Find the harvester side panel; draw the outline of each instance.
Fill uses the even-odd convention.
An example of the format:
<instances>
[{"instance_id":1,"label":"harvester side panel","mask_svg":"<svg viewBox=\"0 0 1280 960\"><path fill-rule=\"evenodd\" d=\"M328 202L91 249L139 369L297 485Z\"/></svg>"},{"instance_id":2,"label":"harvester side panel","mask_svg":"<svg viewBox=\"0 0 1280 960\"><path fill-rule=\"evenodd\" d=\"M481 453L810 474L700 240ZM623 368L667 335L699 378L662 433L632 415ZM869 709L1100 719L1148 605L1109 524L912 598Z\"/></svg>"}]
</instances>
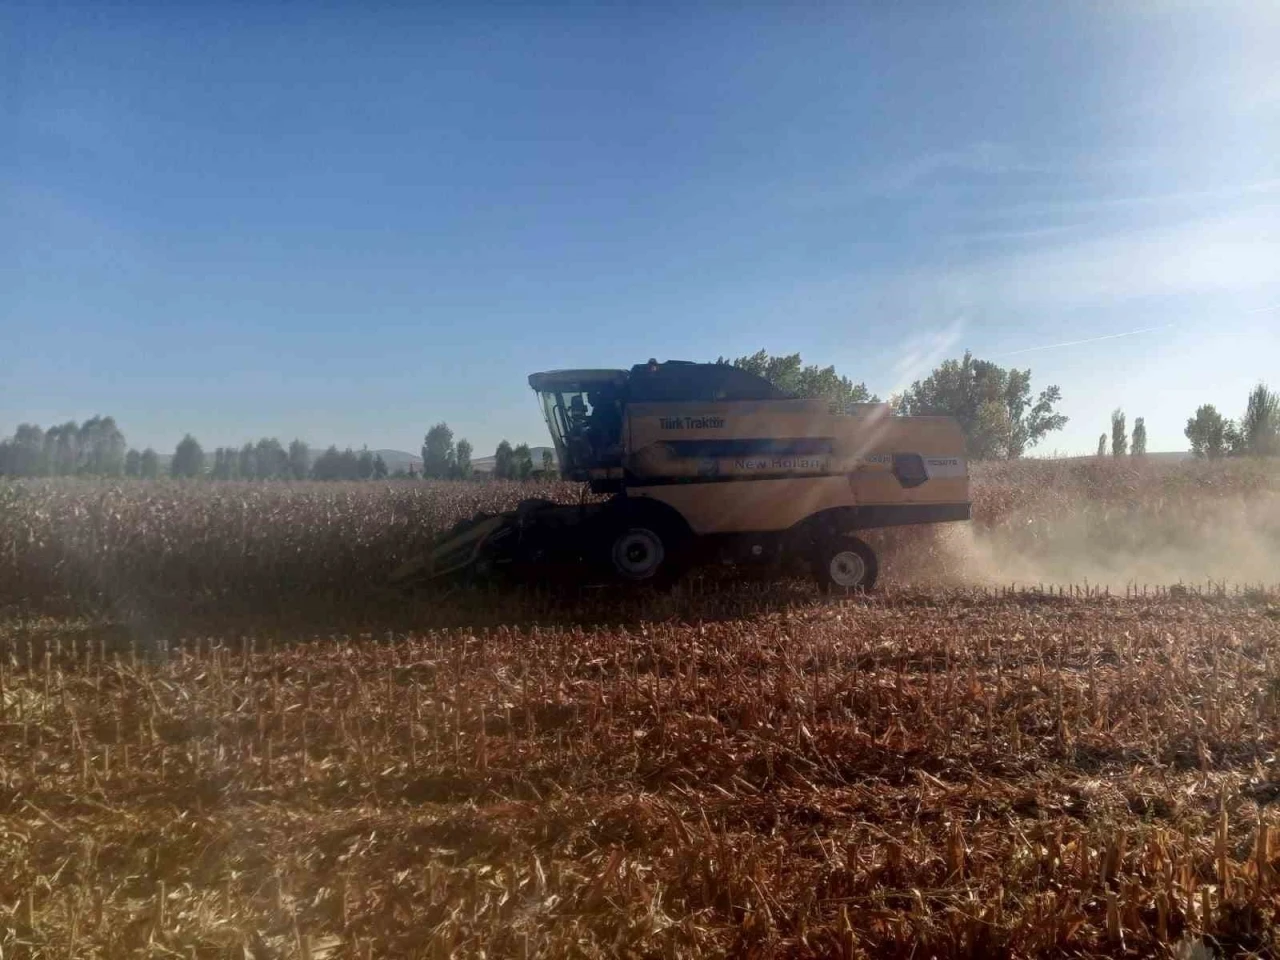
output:
<instances>
[{"instance_id":1,"label":"harvester side panel","mask_svg":"<svg viewBox=\"0 0 1280 960\"><path fill-rule=\"evenodd\" d=\"M851 505L851 497L848 479L842 476L806 478L763 479L746 482L734 482L732 491L723 483L674 483L628 489L628 497L653 499L669 505L681 514L695 534L702 535L785 530L815 513L828 509Z\"/></svg>"},{"instance_id":2,"label":"harvester side panel","mask_svg":"<svg viewBox=\"0 0 1280 960\"><path fill-rule=\"evenodd\" d=\"M904 418L888 416L887 407L867 405L854 415L832 413L824 401L792 400L724 403L631 404L627 412L627 496L660 500L678 510L696 534L782 531L814 514L838 508L861 508L868 525L928 522L968 518L969 488L963 437L956 423L948 418Z\"/></svg>"}]
</instances>

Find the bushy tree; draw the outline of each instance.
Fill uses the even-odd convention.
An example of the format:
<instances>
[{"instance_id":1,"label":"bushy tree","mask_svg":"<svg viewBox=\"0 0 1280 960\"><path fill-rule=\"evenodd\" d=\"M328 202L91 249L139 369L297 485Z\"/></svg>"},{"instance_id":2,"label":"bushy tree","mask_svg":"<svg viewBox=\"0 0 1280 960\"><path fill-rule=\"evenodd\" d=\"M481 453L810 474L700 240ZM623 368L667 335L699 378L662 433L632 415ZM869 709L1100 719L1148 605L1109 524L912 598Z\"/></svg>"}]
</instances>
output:
<instances>
[{"instance_id":1,"label":"bushy tree","mask_svg":"<svg viewBox=\"0 0 1280 960\"><path fill-rule=\"evenodd\" d=\"M261 438L254 447L254 459L255 475L257 479L270 480L287 478L290 474L290 465L288 455L279 440L274 438Z\"/></svg>"},{"instance_id":2,"label":"bushy tree","mask_svg":"<svg viewBox=\"0 0 1280 960\"><path fill-rule=\"evenodd\" d=\"M425 437L421 452L422 460L422 474L425 479L442 479L449 476L454 466L456 454L453 441L453 432L443 421L430 428Z\"/></svg>"},{"instance_id":3,"label":"bushy tree","mask_svg":"<svg viewBox=\"0 0 1280 960\"><path fill-rule=\"evenodd\" d=\"M141 474L141 462L142 458L139 451L131 448L127 451L125 459L125 476L138 478Z\"/></svg>"},{"instance_id":4,"label":"bushy tree","mask_svg":"<svg viewBox=\"0 0 1280 960\"><path fill-rule=\"evenodd\" d=\"M223 447L215 448L211 477L217 480L228 480L232 478L232 470L236 461L236 452Z\"/></svg>"},{"instance_id":5,"label":"bushy tree","mask_svg":"<svg viewBox=\"0 0 1280 960\"><path fill-rule=\"evenodd\" d=\"M1107 447L1107 437L1106 433L1102 433L1099 438L1097 450L1097 457L1103 457L1106 455Z\"/></svg>"},{"instance_id":6,"label":"bushy tree","mask_svg":"<svg viewBox=\"0 0 1280 960\"><path fill-rule=\"evenodd\" d=\"M510 443L504 439L496 446L493 475L495 479L514 479L516 475L515 461L513 449Z\"/></svg>"},{"instance_id":7,"label":"bushy tree","mask_svg":"<svg viewBox=\"0 0 1280 960\"><path fill-rule=\"evenodd\" d=\"M871 394L865 383L853 383L849 378L839 375L833 366L803 365L800 353L772 356L763 349L754 354L733 359L719 357L716 363L729 364L768 379L773 385L797 398L826 399L837 409L846 409L850 403L877 402L878 398Z\"/></svg>"},{"instance_id":8,"label":"bushy tree","mask_svg":"<svg viewBox=\"0 0 1280 960\"><path fill-rule=\"evenodd\" d=\"M45 433L37 424L20 424L13 437L0 443L0 475L31 477L48 473L45 452Z\"/></svg>"},{"instance_id":9,"label":"bushy tree","mask_svg":"<svg viewBox=\"0 0 1280 960\"><path fill-rule=\"evenodd\" d=\"M543 472L550 475L557 472L555 456L550 449L543 449L542 454L542 468Z\"/></svg>"},{"instance_id":10,"label":"bushy tree","mask_svg":"<svg viewBox=\"0 0 1280 960\"><path fill-rule=\"evenodd\" d=\"M311 467L311 477L316 480L327 481L340 479L341 467L341 455L335 445L331 445L316 458Z\"/></svg>"},{"instance_id":11,"label":"bushy tree","mask_svg":"<svg viewBox=\"0 0 1280 960\"><path fill-rule=\"evenodd\" d=\"M170 465L171 476L178 478L192 478L201 476L204 470L204 456L202 448L196 439L190 434L186 434L176 447L174 455Z\"/></svg>"},{"instance_id":12,"label":"bushy tree","mask_svg":"<svg viewBox=\"0 0 1280 960\"><path fill-rule=\"evenodd\" d=\"M1218 459L1228 452L1228 423L1212 404L1204 404L1196 410L1195 416L1188 419L1184 432L1191 445L1191 452L1198 458Z\"/></svg>"},{"instance_id":13,"label":"bushy tree","mask_svg":"<svg viewBox=\"0 0 1280 960\"><path fill-rule=\"evenodd\" d=\"M374 477L375 465L373 454L365 447L358 456L357 465L357 477L361 480L369 480Z\"/></svg>"},{"instance_id":14,"label":"bushy tree","mask_svg":"<svg viewBox=\"0 0 1280 960\"><path fill-rule=\"evenodd\" d=\"M45 435L45 447L49 475L70 476L76 474L79 463L79 426L73 421L69 421L61 425L49 428Z\"/></svg>"},{"instance_id":15,"label":"bushy tree","mask_svg":"<svg viewBox=\"0 0 1280 960\"><path fill-rule=\"evenodd\" d=\"M1253 456L1271 456L1280 454L1280 395L1272 391L1264 383L1259 383L1249 394L1246 409L1239 423L1240 441L1244 453Z\"/></svg>"},{"instance_id":16,"label":"bushy tree","mask_svg":"<svg viewBox=\"0 0 1280 960\"><path fill-rule=\"evenodd\" d=\"M1145 425L1145 419L1142 417L1136 417L1132 431L1131 452L1134 457L1145 456L1147 444L1147 435Z\"/></svg>"},{"instance_id":17,"label":"bushy tree","mask_svg":"<svg viewBox=\"0 0 1280 960\"><path fill-rule=\"evenodd\" d=\"M522 443L514 447L513 454L514 475L516 479L523 481L530 479L534 470L534 466L530 448L528 444Z\"/></svg>"},{"instance_id":18,"label":"bushy tree","mask_svg":"<svg viewBox=\"0 0 1280 960\"><path fill-rule=\"evenodd\" d=\"M119 476L123 471L126 448L125 438L112 417L94 416L81 424L76 433L76 473L96 476Z\"/></svg>"},{"instance_id":19,"label":"bushy tree","mask_svg":"<svg viewBox=\"0 0 1280 960\"><path fill-rule=\"evenodd\" d=\"M374 464L373 479L378 480L382 480L388 478L388 468L386 462L380 454L374 455Z\"/></svg>"},{"instance_id":20,"label":"bushy tree","mask_svg":"<svg viewBox=\"0 0 1280 960\"><path fill-rule=\"evenodd\" d=\"M250 480L257 479L255 449L251 443L245 443L240 449L237 456L237 474L241 479Z\"/></svg>"},{"instance_id":21,"label":"bushy tree","mask_svg":"<svg viewBox=\"0 0 1280 960\"><path fill-rule=\"evenodd\" d=\"M112 417L95 416L78 425L72 420L45 431L35 424L20 424L12 438L0 442L0 472L18 476L75 475L116 477L124 473L127 448L123 434Z\"/></svg>"},{"instance_id":22,"label":"bushy tree","mask_svg":"<svg viewBox=\"0 0 1280 960\"><path fill-rule=\"evenodd\" d=\"M308 478L310 471L310 453L308 445L299 439L295 439L290 444L288 451L288 467L291 478L295 480L302 480Z\"/></svg>"},{"instance_id":23,"label":"bushy tree","mask_svg":"<svg viewBox=\"0 0 1280 960\"><path fill-rule=\"evenodd\" d=\"M1228 457L1239 457L1248 454L1248 449L1245 434L1234 420L1228 419L1224 423L1223 438L1224 455Z\"/></svg>"},{"instance_id":24,"label":"bushy tree","mask_svg":"<svg viewBox=\"0 0 1280 960\"><path fill-rule=\"evenodd\" d=\"M473 446L468 440L462 438L457 441L455 452L455 472L459 479L468 479L472 476L473 470L472 460L473 452Z\"/></svg>"},{"instance_id":25,"label":"bushy tree","mask_svg":"<svg viewBox=\"0 0 1280 960\"><path fill-rule=\"evenodd\" d=\"M1063 427L1069 418L1054 411L1055 404L1061 400L1058 386L1048 386L1032 401L1030 370L1006 369L987 361L977 360L967 351L962 359L945 361L926 378L913 383L897 401L898 412L908 415L942 415L956 418L964 432L970 456L979 459L1012 459L1022 456L1027 448L1036 444L1047 434Z\"/></svg>"},{"instance_id":26,"label":"bushy tree","mask_svg":"<svg viewBox=\"0 0 1280 960\"><path fill-rule=\"evenodd\" d=\"M325 481L354 480L359 479L359 457L350 447L341 452L332 444L316 460L312 467L311 475L313 479Z\"/></svg>"},{"instance_id":27,"label":"bushy tree","mask_svg":"<svg viewBox=\"0 0 1280 960\"><path fill-rule=\"evenodd\" d=\"M1127 454L1128 444L1126 421L1126 417L1122 410L1118 408L1111 414L1111 452L1114 457L1120 457Z\"/></svg>"},{"instance_id":28,"label":"bushy tree","mask_svg":"<svg viewBox=\"0 0 1280 960\"><path fill-rule=\"evenodd\" d=\"M158 455L154 449L148 447L143 450L140 456L139 465L139 474L142 479L157 479L159 475L159 460Z\"/></svg>"}]
</instances>

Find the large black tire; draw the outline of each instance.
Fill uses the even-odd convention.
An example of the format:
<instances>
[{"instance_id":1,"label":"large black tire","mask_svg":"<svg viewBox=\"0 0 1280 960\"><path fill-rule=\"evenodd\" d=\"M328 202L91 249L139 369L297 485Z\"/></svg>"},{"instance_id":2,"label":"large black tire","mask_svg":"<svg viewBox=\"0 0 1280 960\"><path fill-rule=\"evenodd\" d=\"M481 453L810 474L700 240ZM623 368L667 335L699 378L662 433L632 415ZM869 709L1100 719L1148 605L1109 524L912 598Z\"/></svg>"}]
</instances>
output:
<instances>
[{"instance_id":1,"label":"large black tire","mask_svg":"<svg viewBox=\"0 0 1280 960\"><path fill-rule=\"evenodd\" d=\"M815 546L812 561L812 573L819 587L824 593L838 594L872 590L878 576L878 563L875 553L867 543L852 535L834 534L820 539Z\"/></svg>"},{"instance_id":2,"label":"large black tire","mask_svg":"<svg viewBox=\"0 0 1280 960\"><path fill-rule=\"evenodd\" d=\"M674 585L686 571L689 535L676 524L657 514L627 512L619 515L606 529L603 545L604 560L614 580L622 583L648 586L663 589Z\"/></svg>"}]
</instances>

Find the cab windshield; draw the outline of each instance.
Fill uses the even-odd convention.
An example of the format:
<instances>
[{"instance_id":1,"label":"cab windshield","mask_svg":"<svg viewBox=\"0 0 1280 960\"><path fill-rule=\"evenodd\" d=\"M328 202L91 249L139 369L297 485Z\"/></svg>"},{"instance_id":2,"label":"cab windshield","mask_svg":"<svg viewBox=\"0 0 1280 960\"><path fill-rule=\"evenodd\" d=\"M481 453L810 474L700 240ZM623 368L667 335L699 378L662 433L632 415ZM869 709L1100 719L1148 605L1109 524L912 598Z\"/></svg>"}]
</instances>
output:
<instances>
[{"instance_id":1,"label":"cab windshield","mask_svg":"<svg viewBox=\"0 0 1280 960\"><path fill-rule=\"evenodd\" d=\"M595 390L545 391L538 393L543 412L558 458L562 475L570 479L585 479L590 468L612 466L621 462L621 416L619 401L605 389Z\"/></svg>"}]
</instances>

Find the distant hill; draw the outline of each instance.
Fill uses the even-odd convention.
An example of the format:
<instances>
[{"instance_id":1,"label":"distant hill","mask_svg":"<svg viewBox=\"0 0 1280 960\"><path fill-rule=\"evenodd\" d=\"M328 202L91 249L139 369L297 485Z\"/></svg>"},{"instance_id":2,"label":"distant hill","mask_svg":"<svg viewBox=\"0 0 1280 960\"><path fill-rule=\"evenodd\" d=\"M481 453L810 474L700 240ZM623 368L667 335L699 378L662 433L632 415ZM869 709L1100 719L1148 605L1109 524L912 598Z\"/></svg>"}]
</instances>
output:
<instances>
[{"instance_id":1,"label":"distant hill","mask_svg":"<svg viewBox=\"0 0 1280 960\"><path fill-rule=\"evenodd\" d=\"M412 468L416 472L420 470L422 462L421 457L404 451L385 449L373 450L375 455L381 456L387 467L389 473L393 474L399 471L407 472Z\"/></svg>"}]
</instances>

